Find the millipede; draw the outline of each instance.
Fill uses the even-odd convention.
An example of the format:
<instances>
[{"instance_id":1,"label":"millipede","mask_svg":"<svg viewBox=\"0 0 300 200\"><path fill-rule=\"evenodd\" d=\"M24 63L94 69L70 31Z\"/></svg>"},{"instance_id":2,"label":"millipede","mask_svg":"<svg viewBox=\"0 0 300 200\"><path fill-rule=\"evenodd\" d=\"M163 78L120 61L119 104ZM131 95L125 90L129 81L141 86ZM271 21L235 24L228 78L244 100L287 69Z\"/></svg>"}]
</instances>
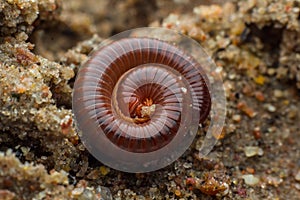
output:
<instances>
[{"instance_id":1,"label":"millipede","mask_svg":"<svg viewBox=\"0 0 300 200\"><path fill-rule=\"evenodd\" d=\"M184 50L170 42L144 36L142 37L131 37L114 40L107 45L103 45L94 51L86 63L79 69L74 86L73 99L73 110L82 141L90 152L103 163L113 168L130 172L142 172L155 170L170 164L186 150L193 140L197 132L199 124L203 123L208 118L211 107L211 98L209 80L201 64Z\"/></svg>"}]
</instances>

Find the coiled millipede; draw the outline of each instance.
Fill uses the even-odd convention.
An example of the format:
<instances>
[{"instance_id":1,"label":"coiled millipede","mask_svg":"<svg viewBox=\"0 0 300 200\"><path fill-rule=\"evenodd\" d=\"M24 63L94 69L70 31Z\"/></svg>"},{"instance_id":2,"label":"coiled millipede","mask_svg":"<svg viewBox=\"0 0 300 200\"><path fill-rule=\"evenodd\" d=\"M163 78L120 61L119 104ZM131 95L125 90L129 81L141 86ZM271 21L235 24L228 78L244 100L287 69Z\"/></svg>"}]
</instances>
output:
<instances>
[{"instance_id":1,"label":"coiled millipede","mask_svg":"<svg viewBox=\"0 0 300 200\"><path fill-rule=\"evenodd\" d=\"M201 66L213 63L207 59L199 62L194 56L190 54L178 44L163 40L149 34L153 32L164 31L163 35L179 41L183 38L184 44L191 39L169 30L154 28L144 28L125 32L113 37L101 44L99 48L94 51L86 63L80 68L74 85L73 100L73 110L82 141L88 150L99 160L110 167L127 172L144 172L156 170L169 164L182 155L192 142L198 130L199 124L205 121L209 115L212 104L211 86L206 70ZM220 131L220 122L215 130ZM208 57L204 52L201 56ZM195 43L189 44L193 48ZM210 136L209 141L214 138Z\"/></svg>"}]
</instances>

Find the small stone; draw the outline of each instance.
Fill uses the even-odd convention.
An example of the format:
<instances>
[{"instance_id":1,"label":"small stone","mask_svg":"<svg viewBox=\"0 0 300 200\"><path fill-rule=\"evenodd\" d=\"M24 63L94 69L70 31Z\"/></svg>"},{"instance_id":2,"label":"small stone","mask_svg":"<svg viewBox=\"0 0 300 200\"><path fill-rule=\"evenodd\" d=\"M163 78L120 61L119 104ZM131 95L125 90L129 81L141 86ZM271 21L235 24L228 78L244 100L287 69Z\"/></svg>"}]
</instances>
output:
<instances>
[{"instance_id":1,"label":"small stone","mask_svg":"<svg viewBox=\"0 0 300 200\"><path fill-rule=\"evenodd\" d=\"M253 146L247 146L244 148L244 152L247 158L248 157L252 157L257 155L261 156L265 153L264 152L261 148Z\"/></svg>"},{"instance_id":2,"label":"small stone","mask_svg":"<svg viewBox=\"0 0 300 200\"><path fill-rule=\"evenodd\" d=\"M22 147L20 148L24 156L25 156L30 152L30 148L24 147Z\"/></svg>"},{"instance_id":3,"label":"small stone","mask_svg":"<svg viewBox=\"0 0 300 200\"><path fill-rule=\"evenodd\" d=\"M291 10L295 13L299 13L300 9L299 7L295 7Z\"/></svg>"},{"instance_id":4,"label":"small stone","mask_svg":"<svg viewBox=\"0 0 300 200\"><path fill-rule=\"evenodd\" d=\"M112 196L110 189L106 187L102 186L99 186L95 188L96 194L98 197L99 195L99 199L111 200L113 199Z\"/></svg>"},{"instance_id":5,"label":"small stone","mask_svg":"<svg viewBox=\"0 0 300 200\"><path fill-rule=\"evenodd\" d=\"M227 132L229 133L233 133L236 129L236 126L233 124L229 124L227 128Z\"/></svg>"},{"instance_id":6,"label":"small stone","mask_svg":"<svg viewBox=\"0 0 300 200\"><path fill-rule=\"evenodd\" d=\"M300 182L300 169L295 176L295 180Z\"/></svg>"},{"instance_id":7,"label":"small stone","mask_svg":"<svg viewBox=\"0 0 300 200\"><path fill-rule=\"evenodd\" d=\"M272 176L268 176L267 178L266 176L266 182L270 185L275 186L273 187L278 187L283 181L283 179L279 177Z\"/></svg>"},{"instance_id":8,"label":"small stone","mask_svg":"<svg viewBox=\"0 0 300 200\"><path fill-rule=\"evenodd\" d=\"M222 196L226 196L229 192L230 187L229 186L227 183L222 184L226 187L226 190L221 193Z\"/></svg>"},{"instance_id":9,"label":"small stone","mask_svg":"<svg viewBox=\"0 0 300 200\"><path fill-rule=\"evenodd\" d=\"M236 114L238 115L233 115L232 117L233 121L238 122L242 121L241 120L241 115Z\"/></svg>"},{"instance_id":10,"label":"small stone","mask_svg":"<svg viewBox=\"0 0 300 200\"><path fill-rule=\"evenodd\" d=\"M95 180L99 178L100 174L99 172L101 171L97 169L93 170L87 175L88 180L89 179Z\"/></svg>"},{"instance_id":11,"label":"small stone","mask_svg":"<svg viewBox=\"0 0 300 200\"><path fill-rule=\"evenodd\" d=\"M271 76L273 76L276 72L277 71L273 68L269 68L267 71L267 74Z\"/></svg>"},{"instance_id":12,"label":"small stone","mask_svg":"<svg viewBox=\"0 0 300 200\"><path fill-rule=\"evenodd\" d=\"M274 126L270 126L272 127L267 128L267 129L269 133L273 133L278 129Z\"/></svg>"},{"instance_id":13,"label":"small stone","mask_svg":"<svg viewBox=\"0 0 300 200\"><path fill-rule=\"evenodd\" d=\"M260 85L264 85L265 81L265 77L261 75L258 76L254 78L255 83L259 84Z\"/></svg>"},{"instance_id":14,"label":"small stone","mask_svg":"<svg viewBox=\"0 0 300 200\"><path fill-rule=\"evenodd\" d=\"M106 175L110 172L110 169L104 166L101 166L100 169L100 173L105 176Z\"/></svg>"},{"instance_id":15,"label":"small stone","mask_svg":"<svg viewBox=\"0 0 300 200\"><path fill-rule=\"evenodd\" d=\"M289 110L287 115L289 119L295 119L297 117L298 113L299 112L297 107L295 106L291 106L291 108Z\"/></svg>"},{"instance_id":16,"label":"small stone","mask_svg":"<svg viewBox=\"0 0 300 200\"><path fill-rule=\"evenodd\" d=\"M251 174L245 174L247 175L243 175L242 177L247 185L254 186L258 184L260 180L258 180L260 179Z\"/></svg>"},{"instance_id":17,"label":"small stone","mask_svg":"<svg viewBox=\"0 0 300 200\"><path fill-rule=\"evenodd\" d=\"M262 102L266 99L265 98L262 92L258 91L256 92L255 93L255 97L258 101Z\"/></svg>"},{"instance_id":18,"label":"small stone","mask_svg":"<svg viewBox=\"0 0 300 200\"><path fill-rule=\"evenodd\" d=\"M228 75L228 77L230 80L234 80L236 78L236 74L234 73L232 73Z\"/></svg>"},{"instance_id":19,"label":"small stone","mask_svg":"<svg viewBox=\"0 0 300 200\"><path fill-rule=\"evenodd\" d=\"M270 104L266 104L266 107L269 112L275 112L276 111L276 107Z\"/></svg>"},{"instance_id":20,"label":"small stone","mask_svg":"<svg viewBox=\"0 0 300 200\"><path fill-rule=\"evenodd\" d=\"M17 199L16 196L16 194L8 190L4 189L0 189L0 198L3 199L8 200Z\"/></svg>"},{"instance_id":21,"label":"small stone","mask_svg":"<svg viewBox=\"0 0 300 200\"><path fill-rule=\"evenodd\" d=\"M242 88L243 95L244 94L248 96L250 96L253 92L253 87L247 84Z\"/></svg>"},{"instance_id":22,"label":"small stone","mask_svg":"<svg viewBox=\"0 0 300 200\"><path fill-rule=\"evenodd\" d=\"M77 196L81 195L84 191L84 188L82 187L78 188L76 188L72 191L72 195Z\"/></svg>"},{"instance_id":23,"label":"small stone","mask_svg":"<svg viewBox=\"0 0 300 200\"><path fill-rule=\"evenodd\" d=\"M175 193L176 196L181 196L181 191L177 189L176 189L174 193Z\"/></svg>"},{"instance_id":24,"label":"small stone","mask_svg":"<svg viewBox=\"0 0 300 200\"><path fill-rule=\"evenodd\" d=\"M291 130L288 128L284 128L282 131L281 137L284 139L290 138L289 137L291 134Z\"/></svg>"},{"instance_id":25,"label":"small stone","mask_svg":"<svg viewBox=\"0 0 300 200\"><path fill-rule=\"evenodd\" d=\"M41 156L41 160L47 160L47 157L45 156Z\"/></svg>"},{"instance_id":26,"label":"small stone","mask_svg":"<svg viewBox=\"0 0 300 200\"><path fill-rule=\"evenodd\" d=\"M255 169L250 167L247 167L246 170L248 173L253 174L255 173Z\"/></svg>"},{"instance_id":27,"label":"small stone","mask_svg":"<svg viewBox=\"0 0 300 200\"><path fill-rule=\"evenodd\" d=\"M192 168L192 163L188 163L186 161L183 165L183 167L187 169Z\"/></svg>"},{"instance_id":28,"label":"small stone","mask_svg":"<svg viewBox=\"0 0 300 200\"><path fill-rule=\"evenodd\" d=\"M237 108L242 111L248 116L251 118L255 117L257 113L250 107L247 105L245 101L242 101L237 104Z\"/></svg>"},{"instance_id":29,"label":"small stone","mask_svg":"<svg viewBox=\"0 0 300 200\"><path fill-rule=\"evenodd\" d=\"M260 128L261 127L255 127L253 131L253 135L255 139L260 139L262 134Z\"/></svg>"},{"instance_id":30,"label":"small stone","mask_svg":"<svg viewBox=\"0 0 300 200\"><path fill-rule=\"evenodd\" d=\"M276 89L275 91L274 89L274 96L278 98L284 97L283 96L283 92L280 90Z\"/></svg>"},{"instance_id":31,"label":"small stone","mask_svg":"<svg viewBox=\"0 0 300 200\"><path fill-rule=\"evenodd\" d=\"M237 22L234 27L233 25L231 28L231 33L235 35L241 35L243 32L245 28L245 23L242 21L237 21Z\"/></svg>"}]
</instances>

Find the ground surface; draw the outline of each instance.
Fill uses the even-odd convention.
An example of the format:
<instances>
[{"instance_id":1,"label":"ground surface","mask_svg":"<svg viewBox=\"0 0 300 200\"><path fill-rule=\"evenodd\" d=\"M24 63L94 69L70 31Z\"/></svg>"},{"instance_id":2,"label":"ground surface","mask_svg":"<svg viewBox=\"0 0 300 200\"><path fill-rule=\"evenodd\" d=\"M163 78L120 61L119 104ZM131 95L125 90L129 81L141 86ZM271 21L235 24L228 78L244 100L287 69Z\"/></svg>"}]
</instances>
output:
<instances>
[{"instance_id":1,"label":"ground surface","mask_svg":"<svg viewBox=\"0 0 300 200\"><path fill-rule=\"evenodd\" d=\"M112 1L106 0L72 0L68 1L42 0L38 1L8 0L0 0L0 199L180 199L300 199L300 11L300 0L195 1L189 0L178 1L162 0L141 1L137 0ZM170 28L185 34L198 41L213 58L222 71L227 100L227 115L224 134L207 159L199 159L196 155L204 137L200 132L193 144L184 155L171 165L158 171L144 174L129 174L110 169L92 157L82 144L74 127L71 108L72 88L79 67L86 60L89 53L104 39L123 30L145 26L154 26Z\"/></svg>"}]
</instances>

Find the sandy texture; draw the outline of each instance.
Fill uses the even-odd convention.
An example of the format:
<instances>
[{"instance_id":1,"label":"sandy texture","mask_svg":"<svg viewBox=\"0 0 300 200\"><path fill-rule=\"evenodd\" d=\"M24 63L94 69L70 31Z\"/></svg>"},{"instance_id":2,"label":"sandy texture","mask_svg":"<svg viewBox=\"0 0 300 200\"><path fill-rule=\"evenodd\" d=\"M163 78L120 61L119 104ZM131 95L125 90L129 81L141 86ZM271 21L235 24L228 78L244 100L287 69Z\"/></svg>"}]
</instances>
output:
<instances>
[{"instance_id":1,"label":"sandy texture","mask_svg":"<svg viewBox=\"0 0 300 200\"><path fill-rule=\"evenodd\" d=\"M152 1L130 0L119 1L97 0L74 0L70 1L46 0L0 0L0 171L0 199L169 199L297 199L300 195L300 126L299 122L300 94L300 0L257 0L235 1L213 1L203 4L199 1ZM222 70L227 100L227 117L224 135L207 159L199 159L196 155L204 136L198 135L194 143L182 157L169 166L158 171L145 174L128 174L110 169L96 160L86 151L74 127L71 107L72 89L78 68L102 39L123 30L147 25L165 27L179 31L197 40L207 51Z\"/></svg>"}]
</instances>

